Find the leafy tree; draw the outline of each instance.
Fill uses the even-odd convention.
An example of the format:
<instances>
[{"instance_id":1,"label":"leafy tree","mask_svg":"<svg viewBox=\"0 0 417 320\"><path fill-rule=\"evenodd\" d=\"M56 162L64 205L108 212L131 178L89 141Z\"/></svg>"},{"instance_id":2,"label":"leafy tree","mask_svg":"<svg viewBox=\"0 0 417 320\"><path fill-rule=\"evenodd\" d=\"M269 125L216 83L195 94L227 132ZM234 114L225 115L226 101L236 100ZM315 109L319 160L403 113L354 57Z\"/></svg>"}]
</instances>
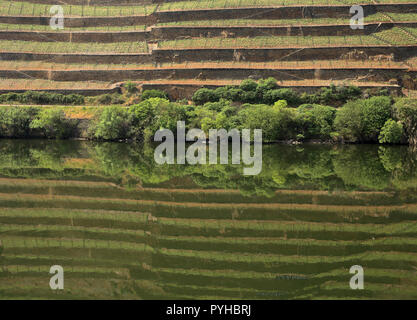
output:
<instances>
[{"instance_id":1,"label":"leafy tree","mask_svg":"<svg viewBox=\"0 0 417 320\"><path fill-rule=\"evenodd\" d=\"M261 92L263 93L267 91L276 89L279 87L275 78L271 77L270 77L266 79L260 79L257 86L256 90L257 92Z\"/></svg>"},{"instance_id":2,"label":"leafy tree","mask_svg":"<svg viewBox=\"0 0 417 320\"><path fill-rule=\"evenodd\" d=\"M400 121L403 126L408 138L409 144L414 145L412 146L417 146L417 99L402 98L395 103L393 107L394 111L395 118Z\"/></svg>"},{"instance_id":3,"label":"leafy tree","mask_svg":"<svg viewBox=\"0 0 417 320\"><path fill-rule=\"evenodd\" d=\"M177 121L187 121L187 106L171 102L168 100L160 98L150 98L129 108L129 120L131 124L131 135L137 139L141 139L150 140L155 132L160 129L169 129L176 133Z\"/></svg>"},{"instance_id":4,"label":"leafy tree","mask_svg":"<svg viewBox=\"0 0 417 320\"><path fill-rule=\"evenodd\" d=\"M76 122L74 120L68 119L62 109L52 108L45 108L39 112L35 119L30 123L30 128L35 129L40 129L44 134L47 138L51 138L62 139L69 138L72 134L76 126Z\"/></svg>"},{"instance_id":5,"label":"leafy tree","mask_svg":"<svg viewBox=\"0 0 417 320\"><path fill-rule=\"evenodd\" d=\"M350 101L337 111L335 121L335 127L336 129L344 139L354 142L374 142L378 141L379 132L386 122L391 116L391 99L388 97L380 96L360 100Z\"/></svg>"},{"instance_id":6,"label":"leafy tree","mask_svg":"<svg viewBox=\"0 0 417 320\"><path fill-rule=\"evenodd\" d=\"M277 101L280 100L285 100L291 106L295 106L299 104L300 103L300 99L297 93L295 92L291 89L285 88L280 88L282 89L277 89L265 91L262 98L264 103L272 105L273 104Z\"/></svg>"},{"instance_id":7,"label":"leafy tree","mask_svg":"<svg viewBox=\"0 0 417 320\"><path fill-rule=\"evenodd\" d=\"M379 142L381 143L396 144L400 143L404 134L404 130L402 124L391 119L388 119L381 130L379 137Z\"/></svg>"},{"instance_id":8,"label":"leafy tree","mask_svg":"<svg viewBox=\"0 0 417 320\"><path fill-rule=\"evenodd\" d=\"M245 93L242 89L230 86L225 86L223 87L219 87L214 90L215 95L218 96L219 99L223 99L233 101L242 101L244 93Z\"/></svg>"},{"instance_id":9,"label":"leafy tree","mask_svg":"<svg viewBox=\"0 0 417 320\"><path fill-rule=\"evenodd\" d=\"M93 128L93 134L95 138L100 139L108 140L125 139L129 137L128 133L130 125L126 108L121 107L117 106L110 106L104 108L99 117Z\"/></svg>"},{"instance_id":10,"label":"leafy tree","mask_svg":"<svg viewBox=\"0 0 417 320\"><path fill-rule=\"evenodd\" d=\"M380 131L386 122L391 116L391 98L384 96L377 96L365 100L361 100L363 107L364 125L365 123L364 132L365 138L367 141L371 141L376 142Z\"/></svg>"},{"instance_id":11,"label":"leafy tree","mask_svg":"<svg viewBox=\"0 0 417 320\"><path fill-rule=\"evenodd\" d=\"M31 133L31 129L30 124L32 120L36 115L38 111L38 108L26 107L4 107L0 109L0 135L6 137L20 138L29 137Z\"/></svg>"},{"instance_id":12,"label":"leafy tree","mask_svg":"<svg viewBox=\"0 0 417 320\"><path fill-rule=\"evenodd\" d=\"M267 142L285 139L289 139L293 138L298 134L299 124L296 110L291 108L287 108L285 101L279 101L274 106L262 105L244 105L241 111L239 111L238 115L240 119L242 129L262 129L263 133L263 140Z\"/></svg>"},{"instance_id":13,"label":"leafy tree","mask_svg":"<svg viewBox=\"0 0 417 320\"><path fill-rule=\"evenodd\" d=\"M329 139L332 131L333 124L335 117L336 113L336 109L332 107L320 105L312 104L304 104L297 108L297 110L300 116L300 121L303 128L304 136L308 138L314 138Z\"/></svg>"},{"instance_id":14,"label":"leafy tree","mask_svg":"<svg viewBox=\"0 0 417 320\"><path fill-rule=\"evenodd\" d=\"M192 98L193 102L197 105L202 105L208 102L215 102L219 100L219 97L214 90L205 88L201 88L194 93Z\"/></svg>"},{"instance_id":15,"label":"leafy tree","mask_svg":"<svg viewBox=\"0 0 417 320\"><path fill-rule=\"evenodd\" d=\"M354 102L349 102L342 107L343 108L338 109L336 115L334 123L335 128L342 138L348 141L355 142L363 140L363 133L365 125L364 122L362 110L362 104Z\"/></svg>"},{"instance_id":16,"label":"leafy tree","mask_svg":"<svg viewBox=\"0 0 417 320\"><path fill-rule=\"evenodd\" d=\"M247 79L243 81L242 81L239 87L242 90L248 92L250 91L255 92L258 86L258 83L255 81L251 79Z\"/></svg>"}]
</instances>

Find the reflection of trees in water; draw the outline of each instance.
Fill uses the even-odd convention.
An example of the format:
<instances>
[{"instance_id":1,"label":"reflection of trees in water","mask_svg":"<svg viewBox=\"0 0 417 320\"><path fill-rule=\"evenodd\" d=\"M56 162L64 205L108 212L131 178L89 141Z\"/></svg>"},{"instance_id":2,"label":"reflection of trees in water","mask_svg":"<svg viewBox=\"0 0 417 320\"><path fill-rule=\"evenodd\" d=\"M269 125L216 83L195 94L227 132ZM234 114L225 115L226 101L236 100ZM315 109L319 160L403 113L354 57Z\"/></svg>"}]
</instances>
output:
<instances>
[{"instance_id":1,"label":"reflection of trees in water","mask_svg":"<svg viewBox=\"0 0 417 320\"><path fill-rule=\"evenodd\" d=\"M4 175L12 175L12 171L5 174L7 168L39 167L57 171L68 169L66 159L87 159L91 162L89 166L98 176L111 178L123 185L133 187L165 184L185 188L201 187L206 188L238 189L245 195L273 196L275 190L280 188L303 189L322 189L326 190L343 189L362 189L381 190L393 187L417 187L416 153L404 146L352 145L305 145L301 146L275 145L264 145L263 150L263 163L262 172L257 176L243 176L243 165L157 165L154 159L154 146L147 144L128 144L124 143L32 140L1 140L0 145L0 164Z\"/></svg>"},{"instance_id":2,"label":"reflection of trees in water","mask_svg":"<svg viewBox=\"0 0 417 320\"><path fill-rule=\"evenodd\" d=\"M17 167L41 167L39 166L49 167L54 166L59 167L64 162L66 158L78 158L85 157L82 153L85 142L79 141L71 141L65 140L61 141L41 140L0 140L0 164L3 166L7 165Z\"/></svg>"}]
</instances>

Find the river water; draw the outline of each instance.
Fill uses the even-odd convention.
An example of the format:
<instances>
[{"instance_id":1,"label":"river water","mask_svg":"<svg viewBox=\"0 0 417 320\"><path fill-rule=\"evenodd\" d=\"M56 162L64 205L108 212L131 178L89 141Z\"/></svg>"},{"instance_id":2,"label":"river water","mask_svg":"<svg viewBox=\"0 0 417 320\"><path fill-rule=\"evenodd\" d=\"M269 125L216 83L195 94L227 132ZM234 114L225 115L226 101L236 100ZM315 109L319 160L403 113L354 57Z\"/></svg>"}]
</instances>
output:
<instances>
[{"instance_id":1,"label":"river water","mask_svg":"<svg viewBox=\"0 0 417 320\"><path fill-rule=\"evenodd\" d=\"M156 165L153 146L118 143L104 143L80 141L0 140L0 299L259 299L374 298L382 299L417 298L417 154L405 146L353 145L267 145L263 147L263 164L261 173L256 176L243 176L241 165ZM50 286L50 268L55 265L62 266L64 277L64 290L52 290ZM364 274L363 289L352 289L351 278L359 275L350 272L352 266Z\"/></svg>"}]
</instances>

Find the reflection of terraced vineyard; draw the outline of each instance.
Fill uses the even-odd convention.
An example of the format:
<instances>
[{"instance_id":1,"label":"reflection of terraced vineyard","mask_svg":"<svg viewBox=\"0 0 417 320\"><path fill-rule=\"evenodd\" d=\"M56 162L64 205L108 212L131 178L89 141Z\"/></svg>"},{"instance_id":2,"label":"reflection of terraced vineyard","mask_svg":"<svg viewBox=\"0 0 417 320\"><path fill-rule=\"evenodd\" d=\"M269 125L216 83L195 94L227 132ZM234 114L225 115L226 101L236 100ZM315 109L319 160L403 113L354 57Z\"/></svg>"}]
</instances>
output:
<instances>
[{"instance_id":1,"label":"reflection of terraced vineyard","mask_svg":"<svg viewBox=\"0 0 417 320\"><path fill-rule=\"evenodd\" d=\"M263 171L258 177L243 177L239 166L155 166L152 147L109 143L30 141L4 141L0 142L0 236L3 248L1 256L0 298L229 298L274 299L303 298L416 298L416 217L417 211L415 153L403 147L351 146L338 147L322 146L265 146ZM49 268L55 264L63 265L65 272L65 290L57 294L48 288ZM357 263L365 268L365 291L355 291L349 288L349 267Z\"/></svg>"}]
</instances>

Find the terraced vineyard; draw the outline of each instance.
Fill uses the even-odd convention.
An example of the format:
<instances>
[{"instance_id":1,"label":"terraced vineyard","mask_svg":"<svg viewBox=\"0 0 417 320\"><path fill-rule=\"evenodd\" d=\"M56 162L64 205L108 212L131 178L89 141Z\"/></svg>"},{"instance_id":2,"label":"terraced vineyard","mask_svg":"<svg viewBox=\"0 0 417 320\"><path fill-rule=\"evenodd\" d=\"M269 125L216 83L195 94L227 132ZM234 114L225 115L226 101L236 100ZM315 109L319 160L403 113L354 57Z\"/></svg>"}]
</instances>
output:
<instances>
[{"instance_id":1,"label":"terraced vineyard","mask_svg":"<svg viewBox=\"0 0 417 320\"><path fill-rule=\"evenodd\" d=\"M0 92L35 90L66 92L74 91L91 95L117 91L122 83L129 80L135 81L143 88L160 88L168 91L173 99L189 97L197 88L235 83L249 77L257 79L272 76L278 79L281 86L307 91L333 83L357 85L361 87L381 87L394 91L417 89L415 58L417 38L417 2L413 0L360 1L366 15L364 29L350 29L350 7L359 3L352 0L335 1L327 0L313 1L293 0L273 1L269 0L169 1L123 1L121 5L112 0L70 0L64 7L64 28L55 30L50 27L51 16L50 9L56 2L47 0L30 0L20 1L0 0Z\"/></svg>"},{"instance_id":2,"label":"terraced vineyard","mask_svg":"<svg viewBox=\"0 0 417 320\"><path fill-rule=\"evenodd\" d=\"M152 148L125 144L105 143L1 140L0 145L0 299L31 298L87 299L91 298L224 299L366 298L417 298L417 182L415 153L403 147L351 146L338 147L308 146L303 149L287 146L265 146L263 172L257 177L242 177L240 166L162 166L154 166ZM56 292L49 288L49 268L56 264L63 266L65 274L65 290ZM349 268L354 265L362 265L365 272L365 290L351 290Z\"/></svg>"}]
</instances>

